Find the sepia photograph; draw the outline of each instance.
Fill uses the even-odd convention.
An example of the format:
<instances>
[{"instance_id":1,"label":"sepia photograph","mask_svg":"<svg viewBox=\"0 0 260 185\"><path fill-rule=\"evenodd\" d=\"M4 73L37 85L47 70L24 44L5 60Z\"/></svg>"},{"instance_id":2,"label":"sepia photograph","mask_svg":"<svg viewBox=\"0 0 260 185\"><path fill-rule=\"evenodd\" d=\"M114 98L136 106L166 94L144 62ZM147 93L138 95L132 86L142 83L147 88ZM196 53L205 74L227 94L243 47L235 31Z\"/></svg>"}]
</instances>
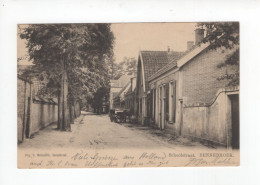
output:
<instances>
[{"instance_id":1,"label":"sepia photograph","mask_svg":"<svg viewBox=\"0 0 260 185\"><path fill-rule=\"evenodd\" d=\"M156 22L152 23L123 23L17 24L17 166L22 169L57 168L116 168L151 167L185 167L240 166L240 26L239 22Z\"/></svg>"}]
</instances>

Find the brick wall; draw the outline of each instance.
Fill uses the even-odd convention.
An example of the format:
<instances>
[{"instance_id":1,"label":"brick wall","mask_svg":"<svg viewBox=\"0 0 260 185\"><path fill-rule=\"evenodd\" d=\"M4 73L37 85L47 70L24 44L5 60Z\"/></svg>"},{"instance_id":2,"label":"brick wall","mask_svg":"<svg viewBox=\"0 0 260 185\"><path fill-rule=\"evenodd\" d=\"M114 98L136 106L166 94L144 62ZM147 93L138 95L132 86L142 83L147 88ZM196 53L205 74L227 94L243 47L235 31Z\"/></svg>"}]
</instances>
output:
<instances>
[{"instance_id":1,"label":"brick wall","mask_svg":"<svg viewBox=\"0 0 260 185\"><path fill-rule=\"evenodd\" d=\"M214 99L216 93L220 88L224 88L228 84L228 80L217 80L217 78L224 74L228 73L228 74L232 73L236 70L238 70L237 66L232 66L220 68L216 67L221 63L224 62L227 55L235 50L227 50L220 49L216 50L208 50L203 52L194 58L182 67L181 71L183 71L183 92L184 104L188 104L207 103L211 102L212 99Z\"/></svg>"}]
</instances>

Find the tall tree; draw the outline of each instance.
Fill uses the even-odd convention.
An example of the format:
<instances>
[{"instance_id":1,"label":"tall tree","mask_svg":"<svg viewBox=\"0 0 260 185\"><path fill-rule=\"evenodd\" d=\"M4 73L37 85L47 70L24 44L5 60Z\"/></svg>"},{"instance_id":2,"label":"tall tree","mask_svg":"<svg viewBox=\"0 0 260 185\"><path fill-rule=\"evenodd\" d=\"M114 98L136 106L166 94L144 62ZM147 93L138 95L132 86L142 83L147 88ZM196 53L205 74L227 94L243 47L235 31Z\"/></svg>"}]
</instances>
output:
<instances>
[{"instance_id":1,"label":"tall tree","mask_svg":"<svg viewBox=\"0 0 260 185\"><path fill-rule=\"evenodd\" d=\"M109 88L107 87L102 87L98 89L95 93L93 98L91 102L93 109L94 107L94 112L97 112L95 113L100 114L104 105L108 103L109 95Z\"/></svg>"},{"instance_id":2,"label":"tall tree","mask_svg":"<svg viewBox=\"0 0 260 185\"><path fill-rule=\"evenodd\" d=\"M110 29L110 24L35 24L29 26L22 30L20 37L27 40L27 46L29 54L29 59L32 60L38 70L37 73L47 76L50 82L52 81L52 86L56 87L59 101L59 115L58 128L62 130L70 130L70 119L69 110L70 102L82 98L82 94L88 95L94 92L106 81L106 70L104 66L104 55L111 56L112 54L112 50L114 37Z\"/></svg>"},{"instance_id":3,"label":"tall tree","mask_svg":"<svg viewBox=\"0 0 260 185\"><path fill-rule=\"evenodd\" d=\"M124 60L119 63L112 62L110 63L111 67L111 72L112 79L118 80L122 75L131 75L136 73L137 64L137 60L135 58L131 58L125 57L122 59Z\"/></svg>"},{"instance_id":4,"label":"tall tree","mask_svg":"<svg viewBox=\"0 0 260 185\"><path fill-rule=\"evenodd\" d=\"M227 49L234 49L234 52L227 56L225 61L217 66L220 68L225 67L231 65L233 65L238 66L238 70L232 74L226 75L225 75L218 77L218 80L222 80L226 79L230 80L229 84L227 85L232 86L239 85L239 23L237 22L206 22L202 23L198 23L197 27L205 29L206 33L206 37L204 38L203 42L211 42L210 49L224 48Z\"/></svg>"}]
</instances>

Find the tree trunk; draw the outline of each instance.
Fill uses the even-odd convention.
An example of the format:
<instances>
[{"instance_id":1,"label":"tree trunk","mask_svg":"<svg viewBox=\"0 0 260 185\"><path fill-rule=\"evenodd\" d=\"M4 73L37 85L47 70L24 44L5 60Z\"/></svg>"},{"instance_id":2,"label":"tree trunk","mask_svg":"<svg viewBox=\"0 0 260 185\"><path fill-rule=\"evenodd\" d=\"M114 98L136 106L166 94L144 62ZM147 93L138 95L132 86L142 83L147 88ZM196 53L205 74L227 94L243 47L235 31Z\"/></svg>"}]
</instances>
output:
<instances>
[{"instance_id":1,"label":"tree trunk","mask_svg":"<svg viewBox=\"0 0 260 185\"><path fill-rule=\"evenodd\" d=\"M78 108L78 118L81 114L81 106L79 102L77 102Z\"/></svg>"},{"instance_id":2,"label":"tree trunk","mask_svg":"<svg viewBox=\"0 0 260 185\"><path fill-rule=\"evenodd\" d=\"M71 124L74 124L75 115L74 112L74 105L72 104L75 104L70 102L70 107L69 105L70 110L69 108L70 114L70 120Z\"/></svg>"},{"instance_id":3,"label":"tree trunk","mask_svg":"<svg viewBox=\"0 0 260 185\"><path fill-rule=\"evenodd\" d=\"M58 93L58 120L57 129L62 129L62 121L63 123L62 118L63 120L62 111L62 103L63 91L60 89Z\"/></svg>"},{"instance_id":4,"label":"tree trunk","mask_svg":"<svg viewBox=\"0 0 260 185\"><path fill-rule=\"evenodd\" d=\"M74 110L74 114L75 118L79 117L77 115L77 104L76 103L78 102L74 102L74 106L73 104Z\"/></svg>"},{"instance_id":5,"label":"tree trunk","mask_svg":"<svg viewBox=\"0 0 260 185\"><path fill-rule=\"evenodd\" d=\"M69 116L68 99L68 81L66 65L65 58L63 58L62 63L62 73L61 84L60 97L59 108L60 106L59 113L59 129L65 131L69 131L71 130Z\"/></svg>"},{"instance_id":6,"label":"tree trunk","mask_svg":"<svg viewBox=\"0 0 260 185\"><path fill-rule=\"evenodd\" d=\"M73 108L73 113L75 118L77 118L76 105L74 101Z\"/></svg>"},{"instance_id":7,"label":"tree trunk","mask_svg":"<svg viewBox=\"0 0 260 185\"><path fill-rule=\"evenodd\" d=\"M77 103L76 101L74 105L75 109L75 116L78 117L79 117L81 113L80 110L80 106L78 100Z\"/></svg>"},{"instance_id":8,"label":"tree trunk","mask_svg":"<svg viewBox=\"0 0 260 185\"><path fill-rule=\"evenodd\" d=\"M68 131L72 130L71 129L70 124L69 114L68 101L68 79L66 65L65 61L64 62L63 80L63 130Z\"/></svg>"}]
</instances>

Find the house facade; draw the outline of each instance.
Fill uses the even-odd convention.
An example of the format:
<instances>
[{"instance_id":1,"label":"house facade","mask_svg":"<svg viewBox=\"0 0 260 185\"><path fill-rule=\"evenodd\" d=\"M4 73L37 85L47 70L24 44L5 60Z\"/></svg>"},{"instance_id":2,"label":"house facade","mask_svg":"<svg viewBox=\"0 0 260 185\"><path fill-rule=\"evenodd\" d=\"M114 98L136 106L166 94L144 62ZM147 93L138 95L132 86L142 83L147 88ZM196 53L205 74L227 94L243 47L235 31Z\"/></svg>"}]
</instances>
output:
<instances>
[{"instance_id":1,"label":"house facade","mask_svg":"<svg viewBox=\"0 0 260 185\"><path fill-rule=\"evenodd\" d=\"M110 80L110 87L109 104L110 104L109 107L111 109L115 108L114 105L118 103L114 103L114 100L117 95L128 82L129 84L129 80L134 76L132 75L124 75L122 76L117 80Z\"/></svg>"},{"instance_id":2,"label":"house facade","mask_svg":"<svg viewBox=\"0 0 260 185\"><path fill-rule=\"evenodd\" d=\"M137 72L136 96L137 112L136 117L137 115L138 121L138 122L142 124L143 125L148 125L153 124L154 120L150 116L152 110L151 109L151 102L150 100L152 95L150 90L149 83L148 79L159 70L169 63L180 57L183 53L181 52L174 52L169 50L167 51L140 51L138 59Z\"/></svg>"},{"instance_id":3,"label":"house facade","mask_svg":"<svg viewBox=\"0 0 260 185\"><path fill-rule=\"evenodd\" d=\"M189 50L180 58L170 62L148 78L149 84L148 113L154 120L154 125L171 133L204 141L211 143L235 148L239 147L239 122L239 87L228 87L229 80L218 80L220 76L231 74L239 70L237 66L218 67L227 57L237 49L236 47L230 50L222 48L215 50L209 50L210 44L197 44L201 42L195 40L196 45ZM202 36L196 36L196 39L203 38ZM196 33L200 34L204 32L199 31Z\"/></svg>"},{"instance_id":4,"label":"house facade","mask_svg":"<svg viewBox=\"0 0 260 185\"><path fill-rule=\"evenodd\" d=\"M179 130L181 115L181 96L180 91L181 87L181 83L179 75L180 74L175 62L175 66L171 70L164 74L155 78L152 76L149 83L150 89L150 103L151 116L154 121L154 126L162 129L166 129L175 134L177 134Z\"/></svg>"},{"instance_id":5,"label":"house facade","mask_svg":"<svg viewBox=\"0 0 260 185\"><path fill-rule=\"evenodd\" d=\"M135 115L137 110L136 101L136 77L134 77L130 79L130 87L127 92L126 92L124 96L125 96L125 109L130 111L131 116L132 115Z\"/></svg>"},{"instance_id":6,"label":"house facade","mask_svg":"<svg viewBox=\"0 0 260 185\"><path fill-rule=\"evenodd\" d=\"M136 78L137 77L132 77L120 91L114 98L113 101L113 107L116 109L123 109L131 111L131 112L133 115L136 110L135 99Z\"/></svg>"},{"instance_id":7,"label":"house facade","mask_svg":"<svg viewBox=\"0 0 260 185\"><path fill-rule=\"evenodd\" d=\"M120 92L118 93L117 94L114 98L113 101L113 108L118 109L125 109L125 95L127 91L128 91L131 86L131 84L129 80L126 85L122 88Z\"/></svg>"},{"instance_id":8,"label":"house facade","mask_svg":"<svg viewBox=\"0 0 260 185\"><path fill-rule=\"evenodd\" d=\"M225 79L219 80L220 76L231 74L239 70L237 66L218 67L230 54L236 50L236 48L230 50L222 48L216 50L212 50L205 48L197 55L190 60L186 61L180 61L178 65L182 82L181 97L182 95L182 121L180 125L181 136L182 135L195 138L199 140L205 140L211 143L234 148L239 148L239 87L228 87L229 80Z\"/></svg>"}]
</instances>

